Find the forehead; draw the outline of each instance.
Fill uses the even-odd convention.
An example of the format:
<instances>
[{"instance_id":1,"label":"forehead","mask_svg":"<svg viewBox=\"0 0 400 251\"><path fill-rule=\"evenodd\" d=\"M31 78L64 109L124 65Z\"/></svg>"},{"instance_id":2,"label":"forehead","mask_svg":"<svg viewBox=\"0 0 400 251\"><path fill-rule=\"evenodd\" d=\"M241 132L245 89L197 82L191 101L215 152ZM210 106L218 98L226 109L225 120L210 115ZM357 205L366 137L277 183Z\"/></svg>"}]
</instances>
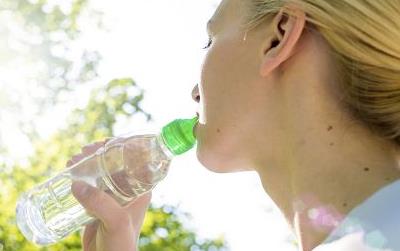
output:
<instances>
[{"instance_id":1,"label":"forehead","mask_svg":"<svg viewBox=\"0 0 400 251\"><path fill-rule=\"evenodd\" d=\"M244 2L249 1L247 0L222 0L215 12L210 20L210 24L213 26L214 25L220 25L228 20L231 22L235 19L241 19L241 16L243 16L244 6Z\"/></svg>"},{"instance_id":2,"label":"forehead","mask_svg":"<svg viewBox=\"0 0 400 251\"><path fill-rule=\"evenodd\" d=\"M222 0L218 6L212 17L212 20L216 20L222 16L226 11L228 3L232 2L230 1L232 0Z\"/></svg>"}]
</instances>

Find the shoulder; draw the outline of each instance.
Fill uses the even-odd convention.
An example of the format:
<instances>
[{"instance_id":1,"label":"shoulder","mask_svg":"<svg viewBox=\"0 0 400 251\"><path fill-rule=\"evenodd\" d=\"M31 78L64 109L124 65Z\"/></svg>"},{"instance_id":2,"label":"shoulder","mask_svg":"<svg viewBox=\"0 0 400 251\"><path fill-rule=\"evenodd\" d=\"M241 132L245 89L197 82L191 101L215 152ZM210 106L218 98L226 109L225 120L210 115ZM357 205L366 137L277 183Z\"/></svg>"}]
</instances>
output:
<instances>
[{"instance_id":1,"label":"shoulder","mask_svg":"<svg viewBox=\"0 0 400 251\"><path fill-rule=\"evenodd\" d=\"M364 243L363 238L363 234L360 232L355 232L357 233L348 234L334 241L328 243L324 243L318 246L311 251L367 251L378 251L378 250L382 251L384 250L377 249L370 247Z\"/></svg>"},{"instance_id":2,"label":"shoulder","mask_svg":"<svg viewBox=\"0 0 400 251\"><path fill-rule=\"evenodd\" d=\"M400 179L379 190L361 204L352 210L340 224L328 237L320 246L316 247L313 251L343 250L354 251L395 251L400 250L400 238L397 237L400 230L400 200L398 199L400 195Z\"/></svg>"}]
</instances>

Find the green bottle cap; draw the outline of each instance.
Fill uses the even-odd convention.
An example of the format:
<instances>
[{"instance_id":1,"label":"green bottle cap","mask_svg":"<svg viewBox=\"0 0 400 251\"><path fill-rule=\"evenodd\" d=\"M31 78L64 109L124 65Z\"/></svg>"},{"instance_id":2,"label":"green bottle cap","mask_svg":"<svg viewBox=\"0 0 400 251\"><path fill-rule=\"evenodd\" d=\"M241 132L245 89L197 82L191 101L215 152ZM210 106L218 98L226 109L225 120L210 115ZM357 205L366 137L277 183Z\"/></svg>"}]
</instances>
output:
<instances>
[{"instance_id":1,"label":"green bottle cap","mask_svg":"<svg viewBox=\"0 0 400 251\"><path fill-rule=\"evenodd\" d=\"M194 146L196 141L193 130L195 125L198 121L198 117L191 119L177 119L163 127L162 130L161 135L167 148L175 155L179 155L188 151Z\"/></svg>"}]
</instances>

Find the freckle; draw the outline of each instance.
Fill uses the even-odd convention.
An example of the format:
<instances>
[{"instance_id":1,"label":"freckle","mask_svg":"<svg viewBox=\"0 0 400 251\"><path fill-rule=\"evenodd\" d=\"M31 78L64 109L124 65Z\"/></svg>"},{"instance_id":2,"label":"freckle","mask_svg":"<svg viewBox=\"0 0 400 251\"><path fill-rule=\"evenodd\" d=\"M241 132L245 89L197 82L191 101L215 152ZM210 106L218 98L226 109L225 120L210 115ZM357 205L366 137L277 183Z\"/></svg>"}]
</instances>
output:
<instances>
[{"instance_id":1,"label":"freckle","mask_svg":"<svg viewBox=\"0 0 400 251\"><path fill-rule=\"evenodd\" d=\"M217 129L217 133L220 133L221 132L219 128Z\"/></svg>"},{"instance_id":2,"label":"freckle","mask_svg":"<svg viewBox=\"0 0 400 251\"><path fill-rule=\"evenodd\" d=\"M385 181L389 181L391 179L389 178L385 178Z\"/></svg>"},{"instance_id":3,"label":"freckle","mask_svg":"<svg viewBox=\"0 0 400 251\"><path fill-rule=\"evenodd\" d=\"M335 143L330 143L330 146L333 146L334 144Z\"/></svg>"},{"instance_id":4,"label":"freckle","mask_svg":"<svg viewBox=\"0 0 400 251\"><path fill-rule=\"evenodd\" d=\"M347 203L343 203L343 207L347 207Z\"/></svg>"},{"instance_id":5,"label":"freckle","mask_svg":"<svg viewBox=\"0 0 400 251\"><path fill-rule=\"evenodd\" d=\"M333 129L332 125L331 127L330 125L327 130L330 131Z\"/></svg>"},{"instance_id":6,"label":"freckle","mask_svg":"<svg viewBox=\"0 0 400 251\"><path fill-rule=\"evenodd\" d=\"M370 169L366 167L365 169L364 167L364 171L369 171Z\"/></svg>"}]
</instances>

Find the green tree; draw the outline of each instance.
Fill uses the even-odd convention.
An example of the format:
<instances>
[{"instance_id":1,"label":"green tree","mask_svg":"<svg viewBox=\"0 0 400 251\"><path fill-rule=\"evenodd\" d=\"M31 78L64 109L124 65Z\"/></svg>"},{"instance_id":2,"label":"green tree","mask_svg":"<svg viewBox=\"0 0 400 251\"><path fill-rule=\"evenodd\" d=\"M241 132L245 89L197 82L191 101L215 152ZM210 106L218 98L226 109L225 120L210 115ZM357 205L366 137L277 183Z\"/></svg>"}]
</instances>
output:
<instances>
[{"instance_id":1,"label":"green tree","mask_svg":"<svg viewBox=\"0 0 400 251\"><path fill-rule=\"evenodd\" d=\"M72 49L71 43L76 39L80 38L81 32L79 20L84 12L89 12L91 19L97 20L98 26L101 29L101 19L102 13L91 9L88 0L55 1L47 0L2 0L0 3L0 20L9 25L2 25L0 30L3 37L7 38L0 42L0 62L9 62L19 60L25 63L31 63L42 66L36 75L30 76L34 82L40 82L42 87L47 91L50 99L36 98L36 102L47 104L50 102L57 102L58 93L67 90L71 91L77 83L84 83L92 79L97 76L96 67L101 57L98 52L85 49L77 52L80 56L80 61L76 62L76 58L69 57L67 51Z\"/></svg>"},{"instance_id":2,"label":"green tree","mask_svg":"<svg viewBox=\"0 0 400 251\"><path fill-rule=\"evenodd\" d=\"M37 131L35 118L46 113L62 102L61 96L69 96L73 98L77 86L92 82L97 79L97 66L101 60L100 52L86 49L75 52L80 59L70 57L67 52L73 50L72 43L81 37L80 20L85 16L102 28L101 13L90 8L90 0L53 1L49 0L0 0L0 68L1 73L21 68L29 68L31 73L27 75L19 73L19 82L25 83L22 91L11 87L16 86L14 80L0 77L0 125L11 121L5 121L6 114L20 114L12 124L19 127L22 134L26 135L35 150L26 162L18 162L8 157L7 153L10 148L19 148L18 142L12 145L4 145L0 131L0 250L8 251L81 250L79 233L75 233L59 243L46 247L38 247L25 240L16 227L15 216L16 201L22 192L30 189L62 169L69 158L80 151L80 146L114 135L113 129L117 117L131 118L140 115L150 120L151 116L139 106L143 98L143 92L131 78L113 80L103 87L94 90L85 108L74 110L62 128L48 139L41 138ZM140 241L140 249L145 251L154 250L223 250L224 240L202 240L197 238L194 232L186 228L181 222L182 217L188 217L176 208L169 206L158 208L151 206L146 216ZM26 104L34 112L27 113Z\"/></svg>"},{"instance_id":3,"label":"green tree","mask_svg":"<svg viewBox=\"0 0 400 251\"><path fill-rule=\"evenodd\" d=\"M143 96L143 92L131 78L113 80L104 88L94 90L86 108L74 110L64 127L47 140L38 140L34 141L35 153L30 159L28 164L24 166L6 166L3 162L0 177L0 185L1 189L0 200L1 209L0 220L0 240L5 251L18 250L32 251L37 250L44 251L81 250L80 237L77 232L61 242L47 247L37 247L25 240L18 230L15 223L15 207L18 196L23 192L42 182L54 173L63 169L67 160L80 151L80 147L90 142L101 140L114 134L113 127L116 121L116 115L131 117L137 114L144 114L148 119L152 118L140 106ZM183 251L202 250L224 250L225 245L223 239L213 240L199 240L193 231L186 229L177 215L184 215L178 209L168 206L156 208L151 205L146 216L140 241L140 251L177 250ZM139 93L133 96L129 93Z\"/></svg>"},{"instance_id":4,"label":"green tree","mask_svg":"<svg viewBox=\"0 0 400 251\"><path fill-rule=\"evenodd\" d=\"M79 22L84 16L94 22L96 27L102 29L102 13L91 8L88 0L55 1L49 0L0 0L0 70L1 74L0 79L0 124L7 123L18 126L23 134L31 139L38 136L35 118L45 113L56 104L62 102L60 95L73 92L77 84L81 85L97 78L97 67L101 57L99 52L94 50L74 48L72 44L81 37L81 27ZM7 115L16 113L21 115L11 121ZM9 79L5 73L16 71L20 71ZM18 90L15 86L23 82L23 90ZM6 148L0 148L0 152L7 152ZM2 144L2 138L0 133L0 147Z\"/></svg>"}]
</instances>

